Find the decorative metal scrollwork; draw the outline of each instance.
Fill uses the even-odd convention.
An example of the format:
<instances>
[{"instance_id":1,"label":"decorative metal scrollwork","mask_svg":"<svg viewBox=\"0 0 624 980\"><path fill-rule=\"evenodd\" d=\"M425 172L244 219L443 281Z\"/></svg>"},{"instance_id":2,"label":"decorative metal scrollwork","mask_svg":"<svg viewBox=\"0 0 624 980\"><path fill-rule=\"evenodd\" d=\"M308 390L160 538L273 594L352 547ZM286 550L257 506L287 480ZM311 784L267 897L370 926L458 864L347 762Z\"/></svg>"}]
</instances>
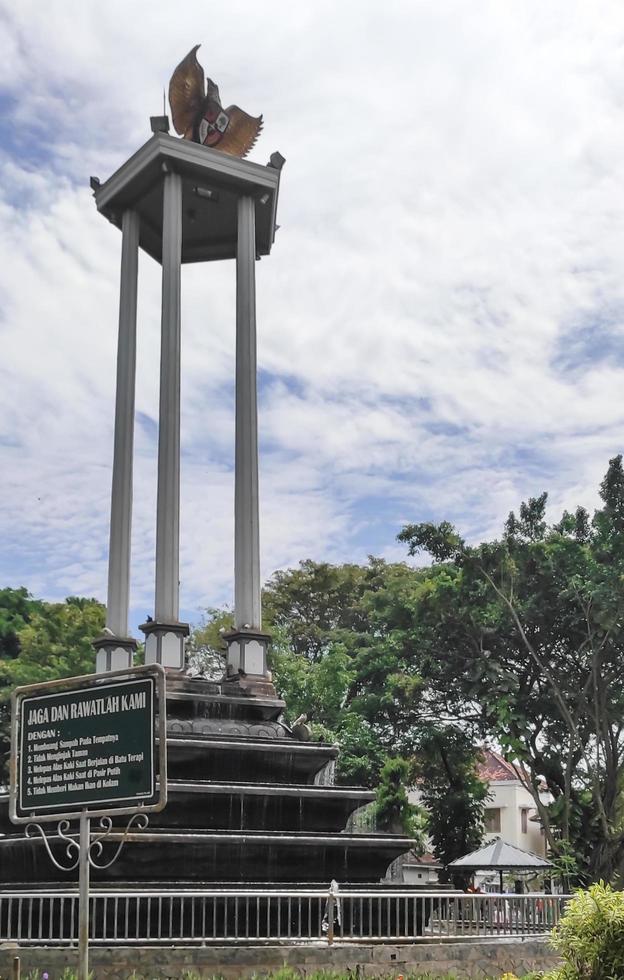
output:
<instances>
[{"instance_id":1,"label":"decorative metal scrollwork","mask_svg":"<svg viewBox=\"0 0 624 980\"><path fill-rule=\"evenodd\" d=\"M118 858L126 842L131 829L135 824L135 829L140 830L146 829L149 823L149 817L143 813L137 813L132 816L128 822L116 849L111 859L104 863L98 863L96 859L102 856L104 848L103 841L113 832L112 821L110 817L102 817L99 822L103 832L97 835L90 844L88 857L91 866L100 870L104 870L110 867Z\"/></svg>"},{"instance_id":2,"label":"decorative metal scrollwork","mask_svg":"<svg viewBox=\"0 0 624 980\"><path fill-rule=\"evenodd\" d=\"M78 867L80 852L79 842L66 834L70 826L70 820L62 819L57 826L57 836L66 843L65 852L65 856L70 863L65 864L56 858L51 848L49 840L43 828L40 824L34 823L28 824L25 829L25 836L30 839L34 839L38 833L42 839L48 854L53 864L60 870L69 872Z\"/></svg>"},{"instance_id":3,"label":"decorative metal scrollwork","mask_svg":"<svg viewBox=\"0 0 624 980\"><path fill-rule=\"evenodd\" d=\"M103 854L105 843L113 843L112 836L122 832L113 828L112 819L106 815L99 820L99 829L90 834L87 858L91 867L100 870L106 870L117 860L127 840L131 830L145 830L150 822L148 816L142 812L132 815L126 826L111 858L103 863L99 861ZM78 868L80 857L80 846L77 832L69 835L70 821L64 818L57 824L56 835L65 845L58 857L53 852L51 842L54 838L54 834L46 835L43 827L37 823L29 823L25 829L25 836L30 839L41 838L51 861L59 870L69 872Z\"/></svg>"}]
</instances>

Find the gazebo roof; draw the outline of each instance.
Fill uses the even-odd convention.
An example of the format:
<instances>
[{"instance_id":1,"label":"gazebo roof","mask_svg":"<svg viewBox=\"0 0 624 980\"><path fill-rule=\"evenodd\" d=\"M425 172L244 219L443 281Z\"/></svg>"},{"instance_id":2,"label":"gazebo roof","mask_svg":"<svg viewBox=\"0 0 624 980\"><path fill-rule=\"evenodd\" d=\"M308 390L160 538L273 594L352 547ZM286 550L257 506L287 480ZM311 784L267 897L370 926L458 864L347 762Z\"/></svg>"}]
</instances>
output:
<instances>
[{"instance_id":1,"label":"gazebo roof","mask_svg":"<svg viewBox=\"0 0 624 980\"><path fill-rule=\"evenodd\" d=\"M550 862L532 852L526 851L497 838L485 846L450 862L450 867L468 870L536 870L552 867Z\"/></svg>"}]
</instances>

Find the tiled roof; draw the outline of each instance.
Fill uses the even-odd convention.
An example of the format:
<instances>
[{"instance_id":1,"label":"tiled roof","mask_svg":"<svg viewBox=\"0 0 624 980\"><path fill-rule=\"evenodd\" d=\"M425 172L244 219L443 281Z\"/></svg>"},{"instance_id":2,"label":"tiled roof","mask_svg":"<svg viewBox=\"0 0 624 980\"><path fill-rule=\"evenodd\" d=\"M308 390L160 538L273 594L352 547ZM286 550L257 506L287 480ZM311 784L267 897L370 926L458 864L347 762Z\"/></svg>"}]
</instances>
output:
<instances>
[{"instance_id":1,"label":"tiled roof","mask_svg":"<svg viewBox=\"0 0 624 980\"><path fill-rule=\"evenodd\" d=\"M438 865L439 863L437 859L434 854L429 852L425 852L425 853L417 857L417 863L431 865Z\"/></svg>"},{"instance_id":2,"label":"tiled roof","mask_svg":"<svg viewBox=\"0 0 624 980\"><path fill-rule=\"evenodd\" d=\"M417 855L414 851L410 851L406 864L411 867L425 867L430 868L433 870L441 868L442 865L433 853L427 852L421 855Z\"/></svg>"},{"instance_id":3,"label":"tiled roof","mask_svg":"<svg viewBox=\"0 0 624 980\"><path fill-rule=\"evenodd\" d=\"M481 749L482 760L478 765L478 773L481 779L487 782L498 781L519 781L519 777L513 765L505 760L501 755L485 747Z\"/></svg>"}]
</instances>

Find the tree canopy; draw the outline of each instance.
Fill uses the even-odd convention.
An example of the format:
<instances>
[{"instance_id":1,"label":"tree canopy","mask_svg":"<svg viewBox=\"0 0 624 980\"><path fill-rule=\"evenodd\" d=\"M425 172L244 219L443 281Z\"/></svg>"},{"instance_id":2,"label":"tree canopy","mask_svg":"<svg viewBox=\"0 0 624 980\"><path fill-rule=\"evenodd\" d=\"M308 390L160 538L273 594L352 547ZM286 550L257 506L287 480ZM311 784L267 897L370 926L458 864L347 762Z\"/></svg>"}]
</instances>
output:
<instances>
[{"instance_id":1,"label":"tree canopy","mask_svg":"<svg viewBox=\"0 0 624 980\"><path fill-rule=\"evenodd\" d=\"M612 880L624 870L624 817L622 791L624 775L624 635L622 629L624 594L624 477L621 455L612 459L600 489L602 504L591 517L582 507L550 524L546 516L547 494L531 499L509 515L501 539L471 547L447 523L407 525L399 535L413 555L424 549L436 560L430 572L431 587L410 630L428 686L430 700L443 718L462 719L482 736L494 738L510 759L520 764L517 770L535 799L553 855L566 860L580 878ZM545 779L555 801L546 807L539 792Z\"/></svg>"},{"instance_id":2,"label":"tree canopy","mask_svg":"<svg viewBox=\"0 0 624 980\"><path fill-rule=\"evenodd\" d=\"M620 455L611 460L600 489L601 505L592 516L583 507L549 521L546 492L521 504L507 519L499 539L470 546L449 522L409 524L398 535L410 555L427 552L433 563L421 569L371 558L366 566L330 566L307 561L292 570L276 573L265 588L264 603L268 623L278 635L272 658L275 680L294 713L307 712L321 733L336 739L344 749L338 773L340 781L375 782L388 755L414 760L421 775L428 757L427 783L440 786L436 807L441 829L446 819L465 829L456 847L468 850L479 843L484 789L471 781L477 743L491 741L513 762L534 799L554 859L581 880L612 879L624 870L624 670L622 621L624 594L624 474ZM443 749L454 736L466 739L467 767L454 782L462 787L462 799L451 804L453 780ZM444 844L441 830L436 846L444 862ZM544 802L545 782L554 802Z\"/></svg>"},{"instance_id":3,"label":"tree canopy","mask_svg":"<svg viewBox=\"0 0 624 980\"><path fill-rule=\"evenodd\" d=\"M70 597L62 603L49 603L34 599L24 588L0 590L0 785L6 782L9 751L10 697L13 689L18 686L88 673L93 670L95 654L92 644L93 639L101 633L105 620L105 608L94 599Z\"/></svg>"},{"instance_id":4,"label":"tree canopy","mask_svg":"<svg viewBox=\"0 0 624 980\"><path fill-rule=\"evenodd\" d=\"M425 793L422 798L429 811L430 834L438 855L444 864L481 843L486 788L475 772L478 750L466 734L440 726L430 702L431 693L410 633L430 585L430 573L400 563L392 564L370 557L367 566L331 566L305 561L295 570L277 573L268 583L263 597L266 618L275 635L270 659L275 681L292 717L304 712L311 718L315 735L336 740L342 748L336 776L341 783L380 784L375 812L380 826L411 826L418 846L422 847L422 815L411 824L405 791L417 781ZM305 637L309 634L316 638L312 650L305 649ZM452 836L444 839L444 828L452 827Z\"/></svg>"}]
</instances>

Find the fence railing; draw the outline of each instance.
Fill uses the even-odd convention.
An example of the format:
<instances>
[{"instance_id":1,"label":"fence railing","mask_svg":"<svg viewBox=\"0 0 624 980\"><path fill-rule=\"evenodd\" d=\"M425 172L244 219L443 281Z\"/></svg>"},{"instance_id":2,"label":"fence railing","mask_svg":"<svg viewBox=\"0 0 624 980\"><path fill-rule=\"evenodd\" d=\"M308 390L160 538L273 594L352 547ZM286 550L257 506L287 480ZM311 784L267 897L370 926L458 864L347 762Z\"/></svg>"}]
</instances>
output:
<instances>
[{"instance_id":1,"label":"fence railing","mask_svg":"<svg viewBox=\"0 0 624 980\"><path fill-rule=\"evenodd\" d=\"M213 944L333 942L389 942L466 940L546 935L558 922L569 896L532 894L520 895L425 893L392 888L381 890L340 889L333 883L329 890L305 889L278 891L246 889L227 889L175 891L93 891L90 897L90 943L95 944ZM24 945L76 945L78 933L78 894L74 890L38 892L0 892L0 942L12 941Z\"/></svg>"}]
</instances>

